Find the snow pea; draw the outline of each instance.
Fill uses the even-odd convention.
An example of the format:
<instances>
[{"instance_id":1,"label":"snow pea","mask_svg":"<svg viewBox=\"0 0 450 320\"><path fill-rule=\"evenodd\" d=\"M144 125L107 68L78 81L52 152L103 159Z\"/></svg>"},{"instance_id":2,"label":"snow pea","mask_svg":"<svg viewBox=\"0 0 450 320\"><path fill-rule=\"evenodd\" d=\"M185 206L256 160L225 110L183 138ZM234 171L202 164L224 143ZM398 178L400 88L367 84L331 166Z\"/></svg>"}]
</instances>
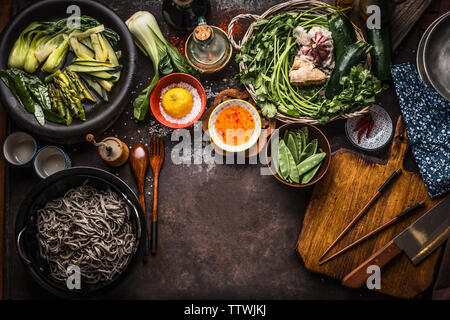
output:
<instances>
[{"instance_id":1,"label":"snow pea","mask_svg":"<svg viewBox=\"0 0 450 320\"><path fill-rule=\"evenodd\" d=\"M301 155L300 154L299 162L301 162L311 156L315 154L314 145L312 142L308 144L307 145L304 149Z\"/></svg>"},{"instance_id":2,"label":"snow pea","mask_svg":"<svg viewBox=\"0 0 450 320\"><path fill-rule=\"evenodd\" d=\"M294 133L293 132L289 132L288 135L288 139L287 146L291 153L295 163L296 165L299 161L298 160L299 155L298 152L298 147L297 140Z\"/></svg>"},{"instance_id":3,"label":"snow pea","mask_svg":"<svg viewBox=\"0 0 450 320\"><path fill-rule=\"evenodd\" d=\"M288 156L289 151L284 141L285 140L280 140L279 143L279 167L281 174L282 177L288 177L290 172L290 164Z\"/></svg>"},{"instance_id":4,"label":"snow pea","mask_svg":"<svg viewBox=\"0 0 450 320\"><path fill-rule=\"evenodd\" d=\"M309 138L309 132L308 127L305 126L301 128L300 129L303 134L305 138L305 142L308 142Z\"/></svg>"},{"instance_id":5,"label":"snow pea","mask_svg":"<svg viewBox=\"0 0 450 320\"><path fill-rule=\"evenodd\" d=\"M287 150L287 155L289 163L289 176L292 181L296 183L299 183L300 177L299 172L298 170L293 156L288 147Z\"/></svg>"},{"instance_id":6,"label":"snow pea","mask_svg":"<svg viewBox=\"0 0 450 320\"><path fill-rule=\"evenodd\" d=\"M318 144L318 140L317 139L313 139L311 142L312 146L313 145L312 149L313 148L312 154L315 154L317 151Z\"/></svg>"},{"instance_id":7,"label":"snow pea","mask_svg":"<svg viewBox=\"0 0 450 320\"><path fill-rule=\"evenodd\" d=\"M314 178L318 171L323 161L320 161L320 162L317 166L305 173L302 177L301 183L303 184L307 184L308 183Z\"/></svg>"},{"instance_id":8,"label":"snow pea","mask_svg":"<svg viewBox=\"0 0 450 320\"><path fill-rule=\"evenodd\" d=\"M300 175L301 176L318 165L318 164L322 162L326 155L326 153L319 153L312 155L307 158L297 165L297 168Z\"/></svg>"}]
</instances>

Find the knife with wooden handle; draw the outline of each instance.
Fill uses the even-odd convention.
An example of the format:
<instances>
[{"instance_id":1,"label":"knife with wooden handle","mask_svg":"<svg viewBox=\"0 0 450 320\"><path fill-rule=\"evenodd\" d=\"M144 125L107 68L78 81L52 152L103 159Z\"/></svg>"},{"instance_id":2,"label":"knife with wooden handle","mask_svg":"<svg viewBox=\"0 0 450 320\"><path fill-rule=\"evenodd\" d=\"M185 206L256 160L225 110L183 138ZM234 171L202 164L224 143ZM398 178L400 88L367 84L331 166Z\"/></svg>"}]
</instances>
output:
<instances>
[{"instance_id":1,"label":"knife with wooden handle","mask_svg":"<svg viewBox=\"0 0 450 320\"><path fill-rule=\"evenodd\" d=\"M375 265L381 268L403 252L407 255L411 262L416 265L422 261L448 238L450 234L450 194L426 213L409 227L383 247L376 252L359 266L343 278L342 284L348 287L355 288L361 287L366 281L369 276L367 269L370 265Z\"/></svg>"}]
</instances>

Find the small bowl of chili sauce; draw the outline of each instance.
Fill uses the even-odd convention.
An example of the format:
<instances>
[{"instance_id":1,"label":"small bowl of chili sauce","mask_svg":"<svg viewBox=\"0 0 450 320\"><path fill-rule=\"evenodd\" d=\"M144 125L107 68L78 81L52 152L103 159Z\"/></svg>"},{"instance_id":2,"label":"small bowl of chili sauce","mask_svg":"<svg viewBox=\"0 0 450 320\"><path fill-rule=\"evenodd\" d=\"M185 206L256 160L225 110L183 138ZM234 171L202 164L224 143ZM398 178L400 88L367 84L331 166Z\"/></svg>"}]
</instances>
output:
<instances>
[{"instance_id":1,"label":"small bowl of chili sauce","mask_svg":"<svg viewBox=\"0 0 450 320\"><path fill-rule=\"evenodd\" d=\"M348 138L353 145L358 148L365 151L377 151L387 146L393 136L394 130L393 120L387 111L379 105L373 104L366 115L347 119L345 126L345 131Z\"/></svg>"},{"instance_id":2,"label":"small bowl of chili sauce","mask_svg":"<svg viewBox=\"0 0 450 320\"><path fill-rule=\"evenodd\" d=\"M262 128L260 115L254 106L244 100L232 99L219 104L211 113L208 123L208 128L209 134L213 142L221 149L230 152L241 152L247 150L257 143Z\"/></svg>"}]
</instances>

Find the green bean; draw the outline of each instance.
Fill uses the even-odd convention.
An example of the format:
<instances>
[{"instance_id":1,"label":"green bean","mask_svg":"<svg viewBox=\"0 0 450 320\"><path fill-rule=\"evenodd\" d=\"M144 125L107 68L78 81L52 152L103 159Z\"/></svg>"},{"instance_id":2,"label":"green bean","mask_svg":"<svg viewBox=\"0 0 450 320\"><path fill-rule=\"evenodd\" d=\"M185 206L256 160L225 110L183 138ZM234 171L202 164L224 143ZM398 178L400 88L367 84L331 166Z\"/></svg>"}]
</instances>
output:
<instances>
[{"instance_id":1,"label":"green bean","mask_svg":"<svg viewBox=\"0 0 450 320\"><path fill-rule=\"evenodd\" d=\"M327 153L319 153L311 156L306 159L297 165L297 168L300 176L307 172L316 166L325 158L326 154Z\"/></svg>"}]
</instances>

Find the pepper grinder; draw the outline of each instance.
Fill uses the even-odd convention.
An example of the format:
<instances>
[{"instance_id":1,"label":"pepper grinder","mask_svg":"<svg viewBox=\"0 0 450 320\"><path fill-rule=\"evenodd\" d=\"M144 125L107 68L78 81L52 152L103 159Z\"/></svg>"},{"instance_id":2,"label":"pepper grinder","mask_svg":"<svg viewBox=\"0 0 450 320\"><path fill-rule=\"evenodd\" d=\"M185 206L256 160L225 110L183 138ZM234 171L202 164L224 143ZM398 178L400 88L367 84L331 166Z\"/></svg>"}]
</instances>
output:
<instances>
[{"instance_id":1,"label":"pepper grinder","mask_svg":"<svg viewBox=\"0 0 450 320\"><path fill-rule=\"evenodd\" d=\"M94 146L98 147L98 153L102 160L112 167L117 167L121 166L126 163L129 157L129 149L127 145L123 142L117 138L113 137L108 137L104 139L100 142L96 142L93 134L86 134L86 141L93 144Z\"/></svg>"}]
</instances>

